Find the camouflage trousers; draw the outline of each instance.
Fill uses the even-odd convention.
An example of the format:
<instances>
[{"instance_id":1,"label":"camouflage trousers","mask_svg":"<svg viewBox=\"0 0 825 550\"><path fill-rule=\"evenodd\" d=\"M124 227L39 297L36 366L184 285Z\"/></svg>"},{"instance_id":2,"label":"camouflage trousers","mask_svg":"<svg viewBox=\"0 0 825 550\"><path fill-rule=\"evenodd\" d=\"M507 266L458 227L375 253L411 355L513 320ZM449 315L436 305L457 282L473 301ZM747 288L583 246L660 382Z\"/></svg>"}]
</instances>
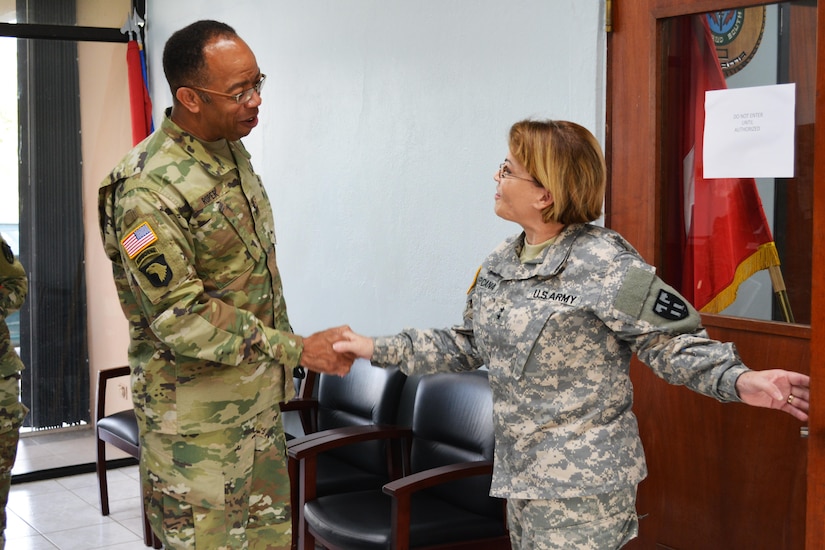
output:
<instances>
[{"instance_id":1,"label":"camouflage trousers","mask_svg":"<svg viewBox=\"0 0 825 550\"><path fill-rule=\"evenodd\" d=\"M26 407L20 402L19 391L19 373L6 378L0 378L0 550L5 547L6 510L11 482L11 472L15 461L19 436L19 429L28 411Z\"/></svg>"},{"instance_id":2,"label":"camouflage trousers","mask_svg":"<svg viewBox=\"0 0 825 550\"><path fill-rule=\"evenodd\" d=\"M620 548L638 535L638 521L635 509L636 487L600 495L554 500L532 500L510 499L507 504L508 520L512 550L610 550Z\"/></svg>"},{"instance_id":3,"label":"camouflage trousers","mask_svg":"<svg viewBox=\"0 0 825 550\"><path fill-rule=\"evenodd\" d=\"M142 434L141 477L150 523L168 549L226 550L230 549L273 550L290 548L292 535L291 528L290 487L286 464L285 437L277 404L272 411L266 411L240 426L217 432L192 435L176 435L153 433Z\"/></svg>"}]
</instances>

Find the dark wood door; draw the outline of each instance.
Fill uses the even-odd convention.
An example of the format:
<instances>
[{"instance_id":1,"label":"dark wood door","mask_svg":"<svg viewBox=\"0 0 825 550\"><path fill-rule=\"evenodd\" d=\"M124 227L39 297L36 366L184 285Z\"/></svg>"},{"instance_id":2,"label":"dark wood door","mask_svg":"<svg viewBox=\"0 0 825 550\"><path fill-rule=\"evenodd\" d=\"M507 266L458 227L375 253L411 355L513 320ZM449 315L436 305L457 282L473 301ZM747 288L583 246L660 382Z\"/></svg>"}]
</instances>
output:
<instances>
[{"instance_id":1,"label":"dark wood door","mask_svg":"<svg viewBox=\"0 0 825 550\"><path fill-rule=\"evenodd\" d=\"M651 473L639 488L640 537L629 547L659 549L825 549L825 410L825 386L817 383L823 379L825 346L825 220L812 216L808 230L810 253L794 273L802 273L810 290L802 293L800 308L808 311L810 323L794 324L703 314L703 322L713 337L735 343L745 363L757 370L782 367L812 374L812 411L807 427L782 412L755 409L739 404L722 405L683 388L669 386L636 361L632 367L637 415ZM608 94L606 151L610 174L605 223L623 234L655 266L662 261L664 207L661 148L663 127L662 36L667 18L754 5L754 1L612 0L612 31L608 36ZM801 94L809 94L810 113L797 113L797 156L808 167L797 171L798 185L813 212L823 213L825 206L825 126L813 124L825 113L825 78L816 58L824 59L825 41L812 39L825 28L823 8L812 1L792 3L805 9L793 48L808 50L817 70L799 74L789 71ZM808 428L809 437L802 438L802 428Z\"/></svg>"}]
</instances>

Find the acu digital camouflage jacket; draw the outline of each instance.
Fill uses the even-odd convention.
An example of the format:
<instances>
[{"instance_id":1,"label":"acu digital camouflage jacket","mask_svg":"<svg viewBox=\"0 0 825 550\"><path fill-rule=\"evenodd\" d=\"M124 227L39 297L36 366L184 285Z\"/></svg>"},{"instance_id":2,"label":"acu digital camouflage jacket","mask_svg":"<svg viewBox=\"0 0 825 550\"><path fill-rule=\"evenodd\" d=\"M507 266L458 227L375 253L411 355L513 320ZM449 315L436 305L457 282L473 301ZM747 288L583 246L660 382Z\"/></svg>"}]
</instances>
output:
<instances>
[{"instance_id":1,"label":"acu digital camouflage jacket","mask_svg":"<svg viewBox=\"0 0 825 550\"><path fill-rule=\"evenodd\" d=\"M419 374L441 370L465 370L487 365L493 390L496 443L492 494L503 498L554 499L600 494L635 486L647 473L636 419L631 409L634 396L628 369L633 352L660 377L721 401L738 401L734 381L746 370L732 345L711 340L700 324L699 314L674 290L665 284L621 236L607 229L586 224L568 226L550 246L533 261L522 264L519 260L524 234L504 241L483 263L468 296L462 325L442 330L405 330L399 335L375 339L374 364L399 364L405 372Z\"/></svg>"}]
</instances>

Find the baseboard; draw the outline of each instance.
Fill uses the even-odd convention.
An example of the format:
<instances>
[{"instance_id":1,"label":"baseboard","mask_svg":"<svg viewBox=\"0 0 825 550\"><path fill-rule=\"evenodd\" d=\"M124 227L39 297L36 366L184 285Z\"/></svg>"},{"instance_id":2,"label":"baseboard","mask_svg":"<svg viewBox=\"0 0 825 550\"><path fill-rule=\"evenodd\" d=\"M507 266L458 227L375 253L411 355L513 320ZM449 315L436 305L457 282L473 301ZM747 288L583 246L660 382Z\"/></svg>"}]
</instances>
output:
<instances>
[{"instance_id":1,"label":"baseboard","mask_svg":"<svg viewBox=\"0 0 825 550\"><path fill-rule=\"evenodd\" d=\"M45 469L27 473L13 475L11 481L11 485L28 482L47 480L87 473L91 473L96 471L96 463L86 463L49 469ZM107 470L136 465L139 463L135 458L128 457L126 458L116 459L107 461Z\"/></svg>"}]
</instances>

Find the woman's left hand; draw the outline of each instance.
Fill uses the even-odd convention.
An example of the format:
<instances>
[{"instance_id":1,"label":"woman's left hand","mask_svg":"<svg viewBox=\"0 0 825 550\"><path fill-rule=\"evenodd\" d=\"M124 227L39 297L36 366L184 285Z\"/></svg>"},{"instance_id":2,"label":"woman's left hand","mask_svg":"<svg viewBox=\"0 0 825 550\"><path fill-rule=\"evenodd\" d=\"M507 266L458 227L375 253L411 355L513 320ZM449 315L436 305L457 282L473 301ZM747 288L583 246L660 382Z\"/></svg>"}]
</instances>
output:
<instances>
[{"instance_id":1,"label":"woman's left hand","mask_svg":"<svg viewBox=\"0 0 825 550\"><path fill-rule=\"evenodd\" d=\"M748 371L739 376L736 383L736 390L744 403L754 406L782 410L802 421L807 421L809 406L809 391L810 377L800 373L778 369L759 371Z\"/></svg>"}]
</instances>

